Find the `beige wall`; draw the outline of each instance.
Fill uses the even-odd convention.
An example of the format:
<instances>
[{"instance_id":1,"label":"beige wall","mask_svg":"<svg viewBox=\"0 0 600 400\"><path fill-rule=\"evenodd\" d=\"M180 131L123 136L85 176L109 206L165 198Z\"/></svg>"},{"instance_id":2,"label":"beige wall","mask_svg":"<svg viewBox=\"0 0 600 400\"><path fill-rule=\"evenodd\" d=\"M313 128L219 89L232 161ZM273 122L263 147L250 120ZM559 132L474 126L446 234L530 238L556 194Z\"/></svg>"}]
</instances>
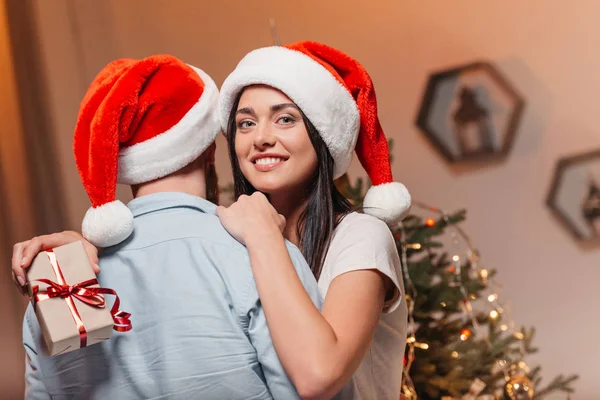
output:
<instances>
[{"instance_id":1,"label":"beige wall","mask_svg":"<svg viewBox=\"0 0 600 400\"><path fill-rule=\"evenodd\" d=\"M543 203L556 158L600 146L597 118L600 62L599 2L584 0L572 3L556 0L486 2L471 0L447 2L395 0L363 1L320 0L288 1L111 0L35 1L43 50L44 73L49 77L48 100L57 142L68 214L67 227L77 228L89 203L78 181L71 151L71 137L79 102L88 83L102 66L116 57L143 57L155 53L171 53L206 70L220 84L239 58L251 48L271 44L268 17L275 16L282 42L310 39L323 41L353 54L367 66L377 87L382 122L387 134L395 139L394 176L406 183L416 198L450 210L466 207L470 214L465 226L473 236L488 266L499 269L499 281L505 285L501 295L510 302L512 314L518 323L537 326L540 352L533 360L543 364L546 377L562 372L579 372L582 377L577 386L579 399L597 398L600 386L596 379L600 354L596 333L600 330L598 286L600 279L600 251L582 251L553 219ZM429 71L485 57L498 65L527 99L526 113L511 155L505 164L463 174L451 171L413 125ZM219 139L220 174L229 179L223 138ZM363 173L356 163L351 169L355 176ZM129 198L126 190L119 191L123 199Z\"/></svg>"}]
</instances>

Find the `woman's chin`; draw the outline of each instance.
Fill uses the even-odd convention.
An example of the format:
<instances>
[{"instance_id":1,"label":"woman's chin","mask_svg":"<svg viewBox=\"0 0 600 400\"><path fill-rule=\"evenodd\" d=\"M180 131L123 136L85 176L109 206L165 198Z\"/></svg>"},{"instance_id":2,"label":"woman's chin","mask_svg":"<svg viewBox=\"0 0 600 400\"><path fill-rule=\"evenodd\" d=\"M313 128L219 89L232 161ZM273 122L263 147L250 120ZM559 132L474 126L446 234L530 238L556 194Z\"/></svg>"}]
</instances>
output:
<instances>
[{"instance_id":1,"label":"woman's chin","mask_svg":"<svg viewBox=\"0 0 600 400\"><path fill-rule=\"evenodd\" d=\"M260 174L250 174L246 178L255 189L267 195L276 196L290 196L290 194L298 195L302 190L301 188L305 186L304 182L309 181L311 178L296 174L290 173L287 171L279 171Z\"/></svg>"},{"instance_id":2,"label":"woman's chin","mask_svg":"<svg viewBox=\"0 0 600 400\"><path fill-rule=\"evenodd\" d=\"M276 195L279 193L287 192L285 186L281 185L280 183L272 182L260 182L255 185L253 183L253 187L257 190L267 195Z\"/></svg>"}]
</instances>

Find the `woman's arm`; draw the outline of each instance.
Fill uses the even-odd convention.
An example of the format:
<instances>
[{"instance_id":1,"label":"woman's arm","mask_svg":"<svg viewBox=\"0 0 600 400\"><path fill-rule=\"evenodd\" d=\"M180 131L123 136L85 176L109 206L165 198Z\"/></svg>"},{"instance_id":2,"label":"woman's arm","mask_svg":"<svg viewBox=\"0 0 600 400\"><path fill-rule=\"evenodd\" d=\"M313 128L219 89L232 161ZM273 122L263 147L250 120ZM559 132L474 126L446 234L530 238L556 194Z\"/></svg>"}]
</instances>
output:
<instances>
[{"instance_id":1,"label":"woman's arm","mask_svg":"<svg viewBox=\"0 0 600 400\"><path fill-rule=\"evenodd\" d=\"M384 302L384 279L374 270L353 271L339 276L331 282L321 314L312 303L296 274L282 239L257 234L247 244L254 275L275 348L284 367L303 398L330 398L337 393L350 378L361 362L371 342Z\"/></svg>"},{"instance_id":2,"label":"woman's arm","mask_svg":"<svg viewBox=\"0 0 600 400\"><path fill-rule=\"evenodd\" d=\"M384 303L387 279L375 270L362 270L345 273L334 279L330 286L321 312L315 307L301 284L288 254L280 228L276 223L276 213L265 198L254 196L245 198L228 209L220 208L218 214L223 224L233 236L245 243L248 249L257 287L265 313L273 342L283 366L303 398L332 398L351 377L364 357L373 337Z\"/></svg>"},{"instance_id":3,"label":"woman's arm","mask_svg":"<svg viewBox=\"0 0 600 400\"><path fill-rule=\"evenodd\" d=\"M18 243L13 246L12 265L13 278L20 291L24 294L27 293L25 286L27 281L24 269L30 266L36 255L40 252L78 241L82 241L86 252L96 274L100 272L98 264L98 249L82 237L82 235L74 231L63 231L63 232L40 236L35 237L30 240Z\"/></svg>"}]
</instances>

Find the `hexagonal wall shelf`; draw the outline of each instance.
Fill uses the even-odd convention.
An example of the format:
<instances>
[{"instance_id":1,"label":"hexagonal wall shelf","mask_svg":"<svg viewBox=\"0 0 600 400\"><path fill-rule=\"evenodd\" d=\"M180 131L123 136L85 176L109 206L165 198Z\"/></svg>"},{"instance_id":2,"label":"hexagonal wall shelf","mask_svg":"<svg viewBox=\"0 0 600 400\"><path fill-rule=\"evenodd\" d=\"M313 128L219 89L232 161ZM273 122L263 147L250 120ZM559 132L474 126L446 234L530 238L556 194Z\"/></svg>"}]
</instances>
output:
<instances>
[{"instance_id":1,"label":"hexagonal wall shelf","mask_svg":"<svg viewBox=\"0 0 600 400\"><path fill-rule=\"evenodd\" d=\"M548 206L563 225L577 240L589 242L600 239L600 149L589 152L575 155L560 159L557 163L547 201Z\"/></svg>"},{"instance_id":2,"label":"hexagonal wall shelf","mask_svg":"<svg viewBox=\"0 0 600 400\"><path fill-rule=\"evenodd\" d=\"M506 157L512 145L524 107L524 100L513 87L497 70L493 65L487 62L476 62L436 73L430 76L417 119L416 124L448 162L456 162L498 160Z\"/></svg>"}]
</instances>

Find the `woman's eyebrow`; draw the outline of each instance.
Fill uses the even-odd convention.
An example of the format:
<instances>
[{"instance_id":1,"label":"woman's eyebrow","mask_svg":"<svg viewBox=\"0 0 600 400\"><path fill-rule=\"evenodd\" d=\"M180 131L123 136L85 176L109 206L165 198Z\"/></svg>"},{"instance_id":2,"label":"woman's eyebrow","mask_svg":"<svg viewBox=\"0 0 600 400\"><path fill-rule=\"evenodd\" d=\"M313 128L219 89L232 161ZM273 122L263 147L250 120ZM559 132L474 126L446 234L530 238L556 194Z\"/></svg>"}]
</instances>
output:
<instances>
[{"instance_id":1,"label":"woman's eyebrow","mask_svg":"<svg viewBox=\"0 0 600 400\"><path fill-rule=\"evenodd\" d=\"M271 106L271 110L272 112L276 112L289 107L294 108L297 110L299 110L297 106L295 104L291 103L280 103L282 104L278 104Z\"/></svg>"}]
</instances>

